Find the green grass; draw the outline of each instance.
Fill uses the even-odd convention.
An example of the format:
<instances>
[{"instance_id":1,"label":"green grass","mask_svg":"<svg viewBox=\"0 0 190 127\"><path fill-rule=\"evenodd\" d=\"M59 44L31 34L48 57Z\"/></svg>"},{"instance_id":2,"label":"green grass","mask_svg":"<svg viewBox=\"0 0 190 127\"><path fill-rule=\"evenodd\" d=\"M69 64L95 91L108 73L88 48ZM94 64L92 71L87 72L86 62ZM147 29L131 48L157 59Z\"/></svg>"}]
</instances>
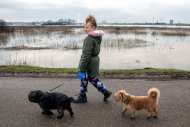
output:
<instances>
[{"instance_id":1,"label":"green grass","mask_svg":"<svg viewBox=\"0 0 190 127\"><path fill-rule=\"evenodd\" d=\"M101 69L99 75L103 78L108 78L115 79L113 78L122 79L148 79L157 80L184 79L190 79L190 71L186 71L174 69L163 69L149 68L145 68L143 69L121 69L107 70ZM23 65L7 65L3 66L0 66L0 76L9 76L28 77L56 77L69 78L67 77L73 78L77 77L76 74L78 70L77 68L49 68L33 66Z\"/></svg>"},{"instance_id":2,"label":"green grass","mask_svg":"<svg viewBox=\"0 0 190 127\"><path fill-rule=\"evenodd\" d=\"M8 65L6 66L0 66L0 72L50 72L54 73L58 72L56 73L62 72L69 73L73 73L77 72L77 69L71 68L67 69L69 68L51 68L39 67L35 66L21 65L16 66L14 65Z\"/></svg>"},{"instance_id":3,"label":"green grass","mask_svg":"<svg viewBox=\"0 0 190 127\"><path fill-rule=\"evenodd\" d=\"M160 73L183 73L190 72L190 71L179 70L175 69L165 69L151 68L145 68L141 69L129 69L119 70L121 69L113 70L100 70L103 72L118 73L155 73L153 72L157 73L155 72Z\"/></svg>"},{"instance_id":4,"label":"green grass","mask_svg":"<svg viewBox=\"0 0 190 127\"><path fill-rule=\"evenodd\" d=\"M0 72L44 72L61 73L75 73L79 70L76 68L49 68L33 66L23 65L8 65L6 66L0 66ZM141 73L190 73L190 71L186 71L174 69L162 69L150 68L147 68L143 69L122 69L106 70L102 69L101 68L100 73L114 73L112 74L117 73L138 73L136 74Z\"/></svg>"}]
</instances>

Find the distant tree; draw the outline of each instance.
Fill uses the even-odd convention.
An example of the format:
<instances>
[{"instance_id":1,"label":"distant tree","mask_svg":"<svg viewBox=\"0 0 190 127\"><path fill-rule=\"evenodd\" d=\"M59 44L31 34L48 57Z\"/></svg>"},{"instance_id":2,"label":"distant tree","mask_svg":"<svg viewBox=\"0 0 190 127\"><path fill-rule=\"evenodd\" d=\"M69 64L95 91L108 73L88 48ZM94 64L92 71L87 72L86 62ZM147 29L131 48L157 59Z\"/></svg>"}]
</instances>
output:
<instances>
[{"instance_id":1,"label":"distant tree","mask_svg":"<svg viewBox=\"0 0 190 127\"><path fill-rule=\"evenodd\" d=\"M2 19L0 19L0 26L6 26L6 22Z\"/></svg>"},{"instance_id":2,"label":"distant tree","mask_svg":"<svg viewBox=\"0 0 190 127\"><path fill-rule=\"evenodd\" d=\"M7 29L7 25L5 21L1 19L0 20L0 46L8 44L7 43L8 38L7 34L3 34L9 29ZM1 33L2 33L2 34L1 35Z\"/></svg>"},{"instance_id":3,"label":"distant tree","mask_svg":"<svg viewBox=\"0 0 190 127\"><path fill-rule=\"evenodd\" d=\"M9 27L7 25L6 21L5 21L2 19L0 19L0 33L3 32L13 32L13 27L12 29Z\"/></svg>"},{"instance_id":4,"label":"distant tree","mask_svg":"<svg viewBox=\"0 0 190 127\"><path fill-rule=\"evenodd\" d=\"M0 32L5 32L6 30L6 26L7 26L6 22L2 19L0 19Z\"/></svg>"}]
</instances>

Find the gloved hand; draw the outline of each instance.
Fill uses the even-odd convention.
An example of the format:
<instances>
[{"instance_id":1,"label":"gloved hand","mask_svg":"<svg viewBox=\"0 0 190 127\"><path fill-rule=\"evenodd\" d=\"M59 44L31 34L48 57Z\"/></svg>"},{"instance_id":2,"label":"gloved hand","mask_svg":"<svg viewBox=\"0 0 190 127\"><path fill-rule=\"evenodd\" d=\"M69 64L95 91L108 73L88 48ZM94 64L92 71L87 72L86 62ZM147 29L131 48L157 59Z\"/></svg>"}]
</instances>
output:
<instances>
[{"instance_id":1,"label":"gloved hand","mask_svg":"<svg viewBox=\"0 0 190 127\"><path fill-rule=\"evenodd\" d=\"M78 77L82 80L84 80L86 77L86 73L84 72L78 72Z\"/></svg>"}]
</instances>

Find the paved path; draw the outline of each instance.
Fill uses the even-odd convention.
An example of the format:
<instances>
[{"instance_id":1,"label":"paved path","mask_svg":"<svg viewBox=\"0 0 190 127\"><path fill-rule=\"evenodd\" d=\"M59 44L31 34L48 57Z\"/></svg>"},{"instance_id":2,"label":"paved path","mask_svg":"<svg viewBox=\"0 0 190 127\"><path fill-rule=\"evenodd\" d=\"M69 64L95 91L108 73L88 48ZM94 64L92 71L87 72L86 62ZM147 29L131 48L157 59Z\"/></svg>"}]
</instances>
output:
<instances>
[{"instance_id":1,"label":"paved path","mask_svg":"<svg viewBox=\"0 0 190 127\"><path fill-rule=\"evenodd\" d=\"M64 118L61 120L56 119L56 114L50 117L44 116L41 114L41 110L38 105L29 102L27 96L30 91L34 89L38 89L46 91L64 82L66 84L55 90L58 92L62 92L70 96L73 96L79 92L79 80L77 79L72 80L51 78L52 79L44 78L8 78L0 77L0 127L190 127L190 98L190 80L166 81L156 81L134 80L119 80L115 79L113 80L103 79L102 81L106 84L107 88L113 92L113 93L121 89L125 89L130 93L137 95L146 95L148 89L152 87L156 87L160 89L161 93L159 104L159 118L155 119L147 120L145 110L138 111L136 120L131 120L129 113L123 116L120 114L122 109L122 104L114 101L113 94L111 97L109 102L105 103L102 101L103 97L92 85L89 85L88 99L88 103L84 104L72 104L72 107L75 114L73 118L66 111Z\"/></svg>"}]
</instances>

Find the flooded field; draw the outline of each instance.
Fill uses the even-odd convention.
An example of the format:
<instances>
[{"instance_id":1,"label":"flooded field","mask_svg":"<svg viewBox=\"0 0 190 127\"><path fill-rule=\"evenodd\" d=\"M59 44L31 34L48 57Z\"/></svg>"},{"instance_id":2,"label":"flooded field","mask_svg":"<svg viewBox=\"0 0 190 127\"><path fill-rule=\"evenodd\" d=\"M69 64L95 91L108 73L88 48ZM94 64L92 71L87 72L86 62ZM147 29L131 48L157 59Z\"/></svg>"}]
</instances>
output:
<instances>
[{"instance_id":1,"label":"flooded field","mask_svg":"<svg viewBox=\"0 0 190 127\"><path fill-rule=\"evenodd\" d=\"M190 27L164 27L162 26L158 27L142 26L101 26L98 28L105 32L101 46L101 51L100 56L101 60L100 67L102 69L123 69L150 68L148 67L157 68L171 68L185 70L190 70L190 56L189 58L190 50L189 52L190 44ZM45 67L62 68L77 68L80 58L82 51L82 47L83 41L86 35L85 34L82 26L39 26L37 27L13 27L14 32L10 33L0 33L0 65L29 65Z\"/></svg>"}]
</instances>

